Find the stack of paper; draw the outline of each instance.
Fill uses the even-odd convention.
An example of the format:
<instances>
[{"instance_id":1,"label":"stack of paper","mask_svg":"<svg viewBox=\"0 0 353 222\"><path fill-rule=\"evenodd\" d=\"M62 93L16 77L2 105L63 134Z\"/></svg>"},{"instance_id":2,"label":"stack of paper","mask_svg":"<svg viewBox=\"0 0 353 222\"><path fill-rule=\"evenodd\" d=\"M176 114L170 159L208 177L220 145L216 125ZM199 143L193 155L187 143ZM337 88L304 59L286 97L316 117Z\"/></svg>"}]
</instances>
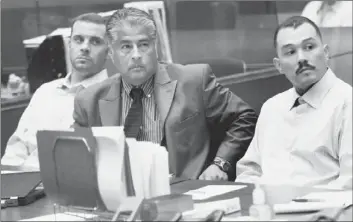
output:
<instances>
[{"instance_id":1,"label":"stack of paper","mask_svg":"<svg viewBox=\"0 0 353 222\"><path fill-rule=\"evenodd\" d=\"M129 147L129 151L131 167L133 181L135 186L136 196L139 197L150 198L162 195L170 194L169 173L169 168L168 153L166 148L154 143L148 142L141 142L134 139L126 139Z\"/></svg>"},{"instance_id":2,"label":"stack of paper","mask_svg":"<svg viewBox=\"0 0 353 222\"><path fill-rule=\"evenodd\" d=\"M92 131L97 143L96 164L97 169L98 185L100 194L104 203L109 210L115 210L122 200L126 196L125 187L125 182L123 176L123 172L124 168L123 163L124 156L125 138L124 133L122 127L93 127Z\"/></svg>"},{"instance_id":3,"label":"stack of paper","mask_svg":"<svg viewBox=\"0 0 353 222\"><path fill-rule=\"evenodd\" d=\"M247 186L245 185L210 185L199 188L200 189L191 190L185 193L185 194L190 195L192 196L193 200L202 200L210 198L216 196L224 194L230 192L245 188Z\"/></svg>"},{"instance_id":4,"label":"stack of paper","mask_svg":"<svg viewBox=\"0 0 353 222\"><path fill-rule=\"evenodd\" d=\"M91 129L97 141L97 166L99 191L103 201L109 210L115 211L127 195L126 190L126 180L124 160L124 152L126 144L128 146L131 169L131 174L135 191L137 197L145 198L149 198L161 195L170 194L168 153L164 147L150 142L140 142L133 139L126 139L122 127L95 127Z\"/></svg>"}]
</instances>

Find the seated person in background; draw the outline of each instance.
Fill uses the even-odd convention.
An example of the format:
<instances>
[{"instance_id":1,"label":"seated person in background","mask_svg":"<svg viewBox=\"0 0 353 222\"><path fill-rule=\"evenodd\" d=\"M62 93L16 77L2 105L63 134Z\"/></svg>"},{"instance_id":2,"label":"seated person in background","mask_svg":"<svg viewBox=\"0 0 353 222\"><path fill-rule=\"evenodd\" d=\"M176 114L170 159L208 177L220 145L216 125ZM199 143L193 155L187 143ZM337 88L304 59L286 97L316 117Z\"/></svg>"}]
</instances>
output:
<instances>
[{"instance_id":1,"label":"seated person in background","mask_svg":"<svg viewBox=\"0 0 353 222\"><path fill-rule=\"evenodd\" d=\"M352 27L352 1L342 1L329 0L325 1L312 1L308 3L303 10L302 16L306 17L313 21L317 26L322 27Z\"/></svg>"},{"instance_id":2,"label":"seated person in background","mask_svg":"<svg viewBox=\"0 0 353 222\"><path fill-rule=\"evenodd\" d=\"M2 168L10 167L16 170L39 170L39 165L36 136L37 130L50 129L68 129L74 122L72 116L75 95L78 90L88 86L102 81L108 78L107 72L104 69L105 62L108 54L108 49L105 24L104 18L94 13L88 13L77 17L72 24L72 29L69 46L70 58L72 65L72 72L68 74L65 78L58 79L44 84L40 86L33 95L31 100L28 106L20 118L17 129L8 141L5 154L1 160Z\"/></svg>"},{"instance_id":3,"label":"seated person in background","mask_svg":"<svg viewBox=\"0 0 353 222\"><path fill-rule=\"evenodd\" d=\"M329 54L328 46L323 43L319 29L311 20L300 16L294 16L282 23L277 29L274 36L274 42L278 57L274 59L274 64L280 73L284 73L294 87L271 98L263 104L258 121L254 137L245 155L237 164L237 181L246 182L255 182L302 185L330 185L340 188L345 187L352 188L352 87L338 78L328 66Z\"/></svg>"},{"instance_id":4,"label":"seated person in background","mask_svg":"<svg viewBox=\"0 0 353 222\"><path fill-rule=\"evenodd\" d=\"M132 8L118 9L107 22L107 31L111 57L113 62L120 74L106 81L81 91L75 98L74 117L76 126L88 127L97 126L124 126L126 137L133 137L140 141L149 141L160 144L166 147L169 153L170 174L195 179L224 180L235 175L234 171L236 162L243 156L252 138L257 117L252 108L238 97L218 83L209 66L205 64L190 65L166 64L157 61L157 40L156 26L152 17L146 12Z\"/></svg>"}]
</instances>

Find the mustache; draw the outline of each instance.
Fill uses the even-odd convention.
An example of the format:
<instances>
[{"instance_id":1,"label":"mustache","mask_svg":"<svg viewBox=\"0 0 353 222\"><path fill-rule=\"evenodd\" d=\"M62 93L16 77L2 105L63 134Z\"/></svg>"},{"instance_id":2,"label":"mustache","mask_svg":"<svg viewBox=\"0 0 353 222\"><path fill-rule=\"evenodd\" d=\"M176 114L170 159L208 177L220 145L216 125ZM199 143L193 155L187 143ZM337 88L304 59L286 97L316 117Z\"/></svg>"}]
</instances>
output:
<instances>
[{"instance_id":1,"label":"mustache","mask_svg":"<svg viewBox=\"0 0 353 222\"><path fill-rule=\"evenodd\" d=\"M306 70L314 70L316 67L310 64L306 61L302 62L297 63L299 64L299 66L297 70L296 69L296 74L299 74Z\"/></svg>"}]
</instances>

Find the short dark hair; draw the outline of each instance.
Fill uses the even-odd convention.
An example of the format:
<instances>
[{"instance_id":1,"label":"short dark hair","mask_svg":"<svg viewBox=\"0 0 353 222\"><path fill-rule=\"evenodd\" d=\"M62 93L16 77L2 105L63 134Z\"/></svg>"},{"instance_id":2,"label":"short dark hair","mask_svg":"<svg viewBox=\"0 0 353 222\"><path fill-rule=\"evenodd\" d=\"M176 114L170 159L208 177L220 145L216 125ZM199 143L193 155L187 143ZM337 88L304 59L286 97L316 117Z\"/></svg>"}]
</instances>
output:
<instances>
[{"instance_id":1,"label":"short dark hair","mask_svg":"<svg viewBox=\"0 0 353 222\"><path fill-rule=\"evenodd\" d=\"M307 23L314 27L321 40L322 40L322 36L319 28L313 21L303 16L293 16L287 19L276 28L274 35L274 47L277 48L277 40L278 32L282 29L286 28L291 27L295 29L302 25L303 24Z\"/></svg>"},{"instance_id":2,"label":"short dark hair","mask_svg":"<svg viewBox=\"0 0 353 222\"><path fill-rule=\"evenodd\" d=\"M116 34L118 29L122 27L125 22L129 23L131 25L140 25L148 27L150 27L150 31L152 31L148 34L153 38L155 39L157 35L156 26L155 22L152 16L148 13L142 10L136 8L130 7L128 8L124 8L116 10L113 15L111 15L106 24L108 38L112 41L118 40Z\"/></svg>"},{"instance_id":3,"label":"short dark hair","mask_svg":"<svg viewBox=\"0 0 353 222\"><path fill-rule=\"evenodd\" d=\"M105 25L106 21L106 19L98 14L96 13L84 13L86 14L82 14L72 19L70 23L71 23L71 32L72 34L72 29L74 25L77 21L83 21L92 23L101 25Z\"/></svg>"}]
</instances>

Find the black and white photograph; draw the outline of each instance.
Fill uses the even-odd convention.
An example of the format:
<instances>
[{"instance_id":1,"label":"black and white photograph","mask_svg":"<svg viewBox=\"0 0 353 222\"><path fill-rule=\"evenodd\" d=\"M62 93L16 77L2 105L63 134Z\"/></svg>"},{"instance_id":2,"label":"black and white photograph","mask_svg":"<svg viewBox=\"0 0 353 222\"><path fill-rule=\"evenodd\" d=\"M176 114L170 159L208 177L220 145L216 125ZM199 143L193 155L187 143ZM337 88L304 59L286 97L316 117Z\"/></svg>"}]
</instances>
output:
<instances>
[{"instance_id":1,"label":"black and white photograph","mask_svg":"<svg viewBox=\"0 0 353 222\"><path fill-rule=\"evenodd\" d=\"M353 221L352 77L353 29L353 2L331 0L315 1L178 0L1 0L1 141L1 221Z\"/></svg>"}]
</instances>

